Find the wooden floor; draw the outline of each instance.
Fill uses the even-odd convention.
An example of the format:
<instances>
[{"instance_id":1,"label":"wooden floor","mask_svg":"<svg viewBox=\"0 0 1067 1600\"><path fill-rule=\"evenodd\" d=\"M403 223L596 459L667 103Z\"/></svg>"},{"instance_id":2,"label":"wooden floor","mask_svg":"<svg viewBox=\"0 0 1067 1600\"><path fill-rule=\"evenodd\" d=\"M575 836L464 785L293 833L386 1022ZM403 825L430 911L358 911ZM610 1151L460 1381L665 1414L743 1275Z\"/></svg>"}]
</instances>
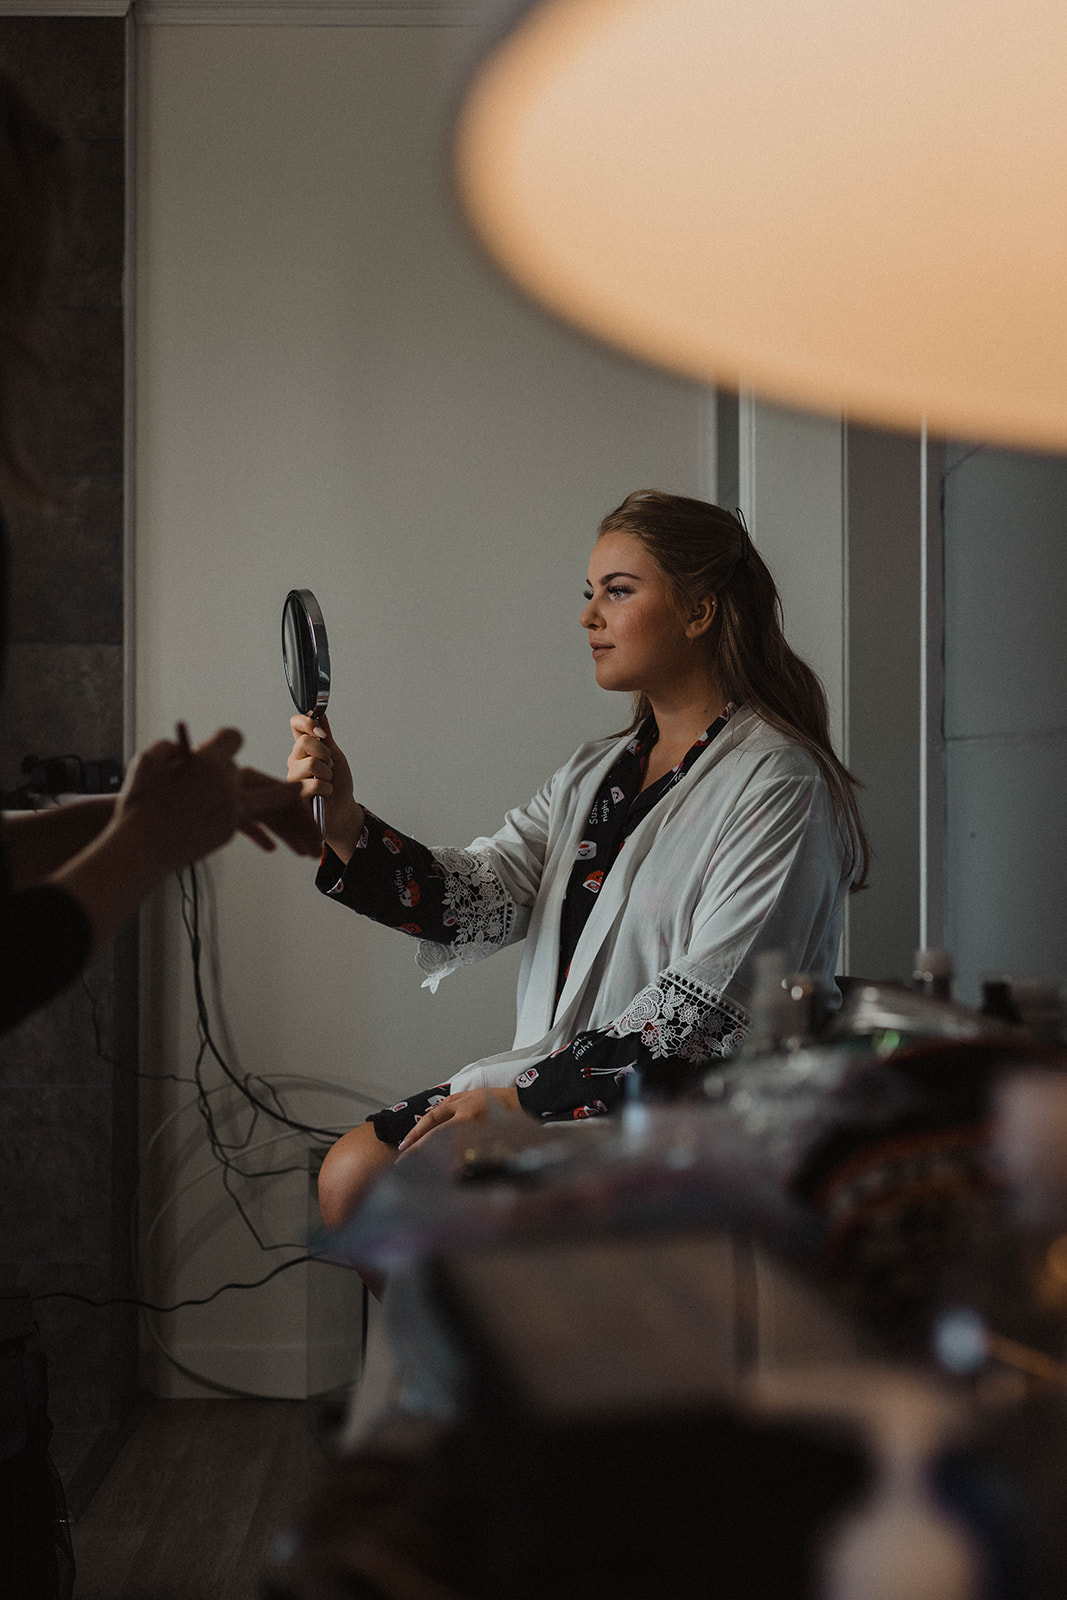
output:
<instances>
[{"instance_id":1,"label":"wooden floor","mask_svg":"<svg viewBox=\"0 0 1067 1600\"><path fill-rule=\"evenodd\" d=\"M158 1401L145 1415L72 1530L77 1568L75 1600L257 1600L259 1568L271 1543L310 1490L326 1459L313 1430L317 1411L310 1401L222 1400Z\"/></svg>"}]
</instances>

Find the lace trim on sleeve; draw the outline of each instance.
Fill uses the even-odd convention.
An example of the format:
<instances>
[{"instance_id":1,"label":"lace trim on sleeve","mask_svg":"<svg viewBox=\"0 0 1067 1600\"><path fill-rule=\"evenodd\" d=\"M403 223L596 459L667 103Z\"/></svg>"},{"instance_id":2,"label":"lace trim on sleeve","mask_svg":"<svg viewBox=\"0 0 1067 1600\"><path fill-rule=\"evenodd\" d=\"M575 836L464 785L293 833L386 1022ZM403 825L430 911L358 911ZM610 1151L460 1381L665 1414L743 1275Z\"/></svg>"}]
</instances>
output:
<instances>
[{"instance_id":1,"label":"lace trim on sleeve","mask_svg":"<svg viewBox=\"0 0 1067 1600\"><path fill-rule=\"evenodd\" d=\"M425 940L420 942L416 954L417 965L427 975L422 986L435 992L440 982L459 967L472 964L506 945L514 924L516 907L486 853L436 847L431 854L444 876L444 903L455 924L454 938L447 944Z\"/></svg>"},{"instance_id":2,"label":"lace trim on sleeve","mask_svg":"<svg viewBox=\"0 0 1067 1600\"><path fill-rule=\"evenodd\" d=\"M621 1017L607 1030L610 1037L638 1033L655 1060L671 1054L689 1062L728 1054L741 1044L749 1027L750 1017L744 1007L719 992L704 985L691 975L669 967L651 984L637 994Z\"/></svg>"}]
</instances>

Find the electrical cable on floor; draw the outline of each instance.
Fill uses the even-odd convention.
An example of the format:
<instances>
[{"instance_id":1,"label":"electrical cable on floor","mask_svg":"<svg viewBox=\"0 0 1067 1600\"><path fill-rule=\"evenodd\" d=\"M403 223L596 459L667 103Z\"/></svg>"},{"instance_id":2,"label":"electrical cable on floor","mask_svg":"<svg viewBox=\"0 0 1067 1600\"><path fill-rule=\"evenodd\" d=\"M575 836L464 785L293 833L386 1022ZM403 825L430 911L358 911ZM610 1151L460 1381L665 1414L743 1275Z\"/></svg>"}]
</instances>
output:
<instances>
[{"instance_id":1,"label":"electrical cable on floor","mask_svg":"<svg viewBox=\"0 0 1067 1600\"><path fill-rule=\"evenodd\" d=\"M168 1195L144 1231L142 1242L142 1254L147 1255L155 1233L172 1207L178 1204L194 1187L215 1176L218 1170L217 1164L213 1162ZM159 1335L150 1319L145 1317L144 1326L150 1339L163 1356L185 1375L214 1387L220 1387L214 1380L194 1371L178 1359ZM276 1268L253 1286L258 1286L288 1267L311 1261L324 1261L329 1265L341 1265L314 1252L305 1251L306 1241L296 1242L279 1242L263 1248L289 1248L301 1250L302 1254ZM272 1135L249 1149L248 1154L253 1154L267 1147L284 1141L293 1136L288 1131ZM207 1303L213 1296L205 1298L181 1301L177 1307L163 1309L177 1309L181 1306ZM251 1391L241 1391L226 1385L227 1393L251 1393ZM144 1300L139 1303L147 1310L155 1309L150 1302Z\"/></svg>"},{"instance_id":2,"label":"electrical cable on floor","mask_svg":"<svg viewBox=\"0 0 1067 1600\"><path fill-rule=\"evenodd\" d=\"M157 1228L169 1210L197 1185L215 1176L218 1170L217 1163L204 1168L180 1187L169 1193L143 1234L143 1248L147 1249ZM260 1142L248 1150L250 1154L284 1141L292 1135L282 1132ZM284 1241L269 1245L260 1245L264 1249L275 1249L286 1248L304 1250L307 1245L307 1239L299 1241ZM307 1170L302 1167L278 1168L279 1173Z\"/></svg>"},{"instance_id":3,"label":"electrical cable on floor","mask_svg":"<svg viewBox=\"0 0 1067 1600\"><path fill-rule=\"evenodd\" d=\"M80 985L90 1004L90 1024L93 1032L96 1057L117 1072L130 1074L138 1079L149 1082L169 1081L194 1085L196 1080L190 1076L173 1073L150 1074L136 1068L130 1068L104 1048L99 1013L99 998L89 983L84 970L80 973Z\"/></svg>"},{"instance_id":4,"label":"electrical cable on floor","mask_svg":"<svg viewBox=\"0 0 1067 1600\"><path fill-rule=\"evenodd\" d=\"M129 1305L160 1314L170 1313L189 1307L209 1304L228 1290L258 1288L290 1268L312 1262L320 1262L336 1266L344 1265L321 1255L308 1253L280 1264L258 1279L251 1281L230 1281L219 1286L206 1296L187 1298L170 1305L159 1305L134 1296L114 1296L98 1299L70 1291L53 1291L29 1296L33 1303L54 1299L70 1299L95 1308L105 1308L117 1305Z\"/></svg>"},{"instance_id":5,"label":"electrical cable on floor","mask_svg":"<svg viewBox=\"0 0 1067 1600\"><path fill-rule=\"evenodd\" d=\"M203 942L200 923L200 877L195 864L177 876L181 895L181 915L190 946L199 1047L194 1067L196 1105L203 1122L212 1154L220 1167L223 1186L249 1232L262 1250L284 1247L266 1241L250 1217L233 1185L234 1178L244 1181L302 1170L302 1165L249 1171L233 1157L247 1154L261 1113L290 1130L332 1143L340 1130L308 1124L287 1114L273 1085L258 1075L246 1074L242 1077L235 1072L214 1040L202 972ZM242 1137L226 1140L217 1126L203 1072L206 1056L210 1055L228 1082L251 1108L251 1119ZM274 1104L253 1092L252 1083L256 1083Z\"/></svg>"},{"instance_id":6,"label":"electrical cable on floor","mask_svg":"<svg viewBox=\"0 0 1067 1600\"><path fill-rule=\"evenodd\" d=\"M228 1080L255 1110L295 1130L332 1142L337 1136L336 1131L305 1123L286 1114L274 1094L274 1107L257 1098L248 1086L255 1076L247 1073L243 1080L235 1073L216 1045L211 1030L201 971L202 943L200 931L199 901L200 897L198 869L195 864L187 869L190 884L186 888L186 872L179 872L177 876L181 892L181 915L190 943L194 989L201 1047L196 1066L201 1064L205 1053L209 1052Z\"/></svg>"},{"instance_id":7,"label":"electrical cable on floor","mask_svg":"<svg viewBox=\"0 0 1067 1600\"><path fill-rule=\"evenodd\" d=\"M297 1135L309 1136L314 1144L330 1144L352 1124L332 1129L301 1121L287 1114L274 1080L292 1081L294 1088L314 1088L377 1107L383 1099L328 1080L294 1075L238 1074L233 1070L213 1034L202 971L205 947L201 929L201 891L196 866L178 875L182 921L189 942L197 1020L198 1051L192 1076L175 1072L150 1073L128 1067L105 1049L98 998L83 973L80 982L90 1005L90 1022L97 1057L118 1072L127 1072L146 1082L173 1082L195 1088L195 1095L167 1115L150 1137L142 1154L142 1165L166 1130L187 1111L196 1109L204 1125L213 1162L168 1196L149 1224L142 1242L146 1247L168 1211L196 1185L221 1172L224 1189L261 1250L294 1249L302 1252L254 1280L230 1280L206 1294L163 1305L140 1296L113 1296L97 1299L70 1291L47 1292L32 1299L71 1299L98 1309L127 1303L149 1313L164 1314L209 1304L227 1290L259 1288L291 1267L318 1262L335 1266L343 1265L306 1248L307 1241L268 1241L256 1227L230 1182L234 1178L248 1181L307 1171L305 1163L248 1170L246 1158ZM221 1133L211 1101L214 1097L235 1090L252 1112L245 1131L229 1139ZM235 1393L243 1393L186 1367L164 1343L147 1318L145 1328L160 1351L172 1364L194 1380ZM252 1144L261 1114L286 1130ZM203 1068L210 1057L223 1073L225 1082L208 1086ZM364 1289L360 1345L365 1355L369 1311L368 1294ZM210 965L218 1005L218 952ZM209 957L214 947L209 938L207 949ZM130 1223L137 1228L136 1209Z\"/></svg>"},{"instance_id":8,"label":"electrical cable on floor","mask_svg":"<svg viewBox=\"0 0 1067 1600\"><path fill-rule=\"evenodd\" d=\"M219 1009L217 949L214 942L214 918L209 915L208 936L202 933L201 885L195 866L178 877L181 899L181 914L188 941L192 966L198 1047L191 1084L196 1094L163 1122L165 1127L184 1111L195 1108L203 1121L213 1162L168 1197L152 1219L143 1236L142 1251L146 1250L165 1215L189 1190L221 1169L223 1185L236 1210L261 1249L299 1249L302 1253L256 1282L265 1282L290 1265L322 1260L314 1251L306 1252L306 1241L267 1241L252 1221L233 1186L233 1180L246 1181L308 1170L305 1164L261 1168L248 1166L250 1157L299 1133L310 1137L313 1145L332 1142L349 1127L325 1128L288 1115L273 1079L257 1074L238 1075L216 1041L212 1028L204 977L205 955L216 1004ZM252 1112L244 1132L227 1139L219 1126L212 1102L219 1093L234 1088ZM173 1366L192 1379L232 1393L245 1393L186 1366L159 1336L150 1313L142 1319L150 1339ZM298 1079L300 1087L316 1086L376 1107L382 1098L321 1080ZM252 1143L262 1114L285 1129L268 1138ZM203 1072L208 1061L213 1059L226 1081L209 1086ZM146 1154L163 1131L162 1126L153 1133ZM198 1304L206 1302L194 1299L179 1304ZM206 879L209 904L211 879Z\"/></svg>"},{"instance_id":9,"label":"electrical cable on floor","mask_svg":"<svg viewBox=\"0 0 1067 1600\"><path fill-rule=\"evenodd\" d=\"M334 1083L330 1080L300 1075L286 1074L258 1075L261 1082L288 1084L301 1090L314 1089L367 1103L380 1104L380 1097L373 1098L362 1093ZM156 1127L142 1149L142 1165L146 1162L156 1143L171 1125L189 1110L198 1109L199 1096L185 1101L170 1112ZM230 1089L229 1083L221 1083L206 1091L208 1097L225 1093ZM194 1085L196 1080L172 1074L159 1075L159 1080L164 1077ZM344 1128L338 1128L337 1137L351 1125L346 1124Z\"/></svg>"}]
</instances>

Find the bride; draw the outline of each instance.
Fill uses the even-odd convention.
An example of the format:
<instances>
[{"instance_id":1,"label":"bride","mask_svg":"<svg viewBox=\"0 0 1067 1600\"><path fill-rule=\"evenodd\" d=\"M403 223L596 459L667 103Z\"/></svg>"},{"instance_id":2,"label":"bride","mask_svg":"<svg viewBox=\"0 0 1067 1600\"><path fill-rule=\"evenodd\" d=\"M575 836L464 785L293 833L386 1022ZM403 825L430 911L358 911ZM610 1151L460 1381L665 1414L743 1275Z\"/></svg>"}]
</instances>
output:
<instances>
[{"instance_id":1,"label":"bride","mask_svg":"<svg viewBox=\"0 0 1067 1600\"><path fill-rule=\"evenodd\" d=\"M417 960L431 989L454 970L524 938L513 1048L462 1067L341 1136L323 1162L318 1198L326 1226L340 1227L381 1169L448 1120L481 1120L493 1101L545 1121L605 1115L618 1104L641 1051L678 1072L737 1048L748 1028L756 955L781 950L787 967L832 985L847 892L863 884L869 854L855 798L856 782L832 752L824 689L783 638L778 590L739 517L699 500L642 489L602 520L593 547L582 614L598 685L634 695L634 719L621 735L587 743L494 833L462 850L426 847L375 815L355 799L350 767L325 718L293 717L289 779L326 801L326 848L316 882L326 896L418 940Z\"/></svg>"}]
</instances>

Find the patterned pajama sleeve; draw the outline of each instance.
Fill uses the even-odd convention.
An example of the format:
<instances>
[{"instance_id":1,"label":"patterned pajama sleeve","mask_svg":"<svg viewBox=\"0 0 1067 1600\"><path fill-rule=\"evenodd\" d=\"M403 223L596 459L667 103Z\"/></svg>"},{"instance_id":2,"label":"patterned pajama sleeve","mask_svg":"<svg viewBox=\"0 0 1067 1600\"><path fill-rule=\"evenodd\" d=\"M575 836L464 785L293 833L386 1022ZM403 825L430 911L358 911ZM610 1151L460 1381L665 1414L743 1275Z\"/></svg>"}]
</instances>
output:
<instances>
[{"instance_id":1,"label":"patterned pajama sleeve","mask_svg":"<svg viewBox=\"0 0 1067 1600\"><path fill-rule=\"evenodd\" d=\"M524 1110L544 1121L578 1120L603 1115L616 1108L625 1097L628 1080L641 1064L637 1041L631 1037L610 1037L607 1030L582 1032L564 1047L541 1063L526 1070L517 1079L519 1102Z\"/></svg>"},{"instance_id":2,"label":"patterned pajama sleeve","mask_svg":"<svg viewBox=\"0 0 1067 1600\"><path fill-rule=\"evenodd\" d=\"M395 1146L412 1130L417 1120L433 1106L449 1095L451 1085L447 1082L410 1095L395 1105L368 1115L364 1120L373 1126L376 1136L381 1142Z\"/></svg>"},{"instance_id":3,"label":"patterned pajama sleeve","mask_svg":"<svg viewBox=\"0 0 1067 1600\"><path fill-rule=\"evenodd\" d=\"M447 945L456 938L457 921L446 901L446 873L429 848L390 827L367 811L366 822L355 852L346 866L329 848L317 872L316 887L327 896L376 921L410 935Z\"/></svg>"},{"instance_id":4,"label":"patterned pajama sleeve","mask_svg":"<svg viewBox=\"0 0 1067 1600\"><path fill-rule=\"evenodd\" d=\"M625 1098L627 1079L636 1072L657 1085L670 1090L692 1080L697 1065L727 1055L742 1043L750 1019L741 1005L699 983L690 973L668 968L632 1000L621 1017L604 1029L581 1033L560 1051L520 1075L517 1081L520 1105L545 1121L571 1120L606 1114Z\"/></svg>"},{"instance_id":5,"label":"patterned pajama sleeve","mask_svg":"<svg viewBox=\"0 0 1067 1600\"><path fill-rule=\"evenodd\" d=\"M446 965L450 951L458 964L506 941L512 908L504 889L482 859L460 850L432 850L366 811L366 825L347 866L328 848L318 871L315 886L327 896L368 917L421 940L420 957L431 972ZM448 1082L412 1094L397 1104L366 1117L383 1143L395 1145L413 1128L416 1120L450 1091Z\"/></svg>"}]
</instances>

